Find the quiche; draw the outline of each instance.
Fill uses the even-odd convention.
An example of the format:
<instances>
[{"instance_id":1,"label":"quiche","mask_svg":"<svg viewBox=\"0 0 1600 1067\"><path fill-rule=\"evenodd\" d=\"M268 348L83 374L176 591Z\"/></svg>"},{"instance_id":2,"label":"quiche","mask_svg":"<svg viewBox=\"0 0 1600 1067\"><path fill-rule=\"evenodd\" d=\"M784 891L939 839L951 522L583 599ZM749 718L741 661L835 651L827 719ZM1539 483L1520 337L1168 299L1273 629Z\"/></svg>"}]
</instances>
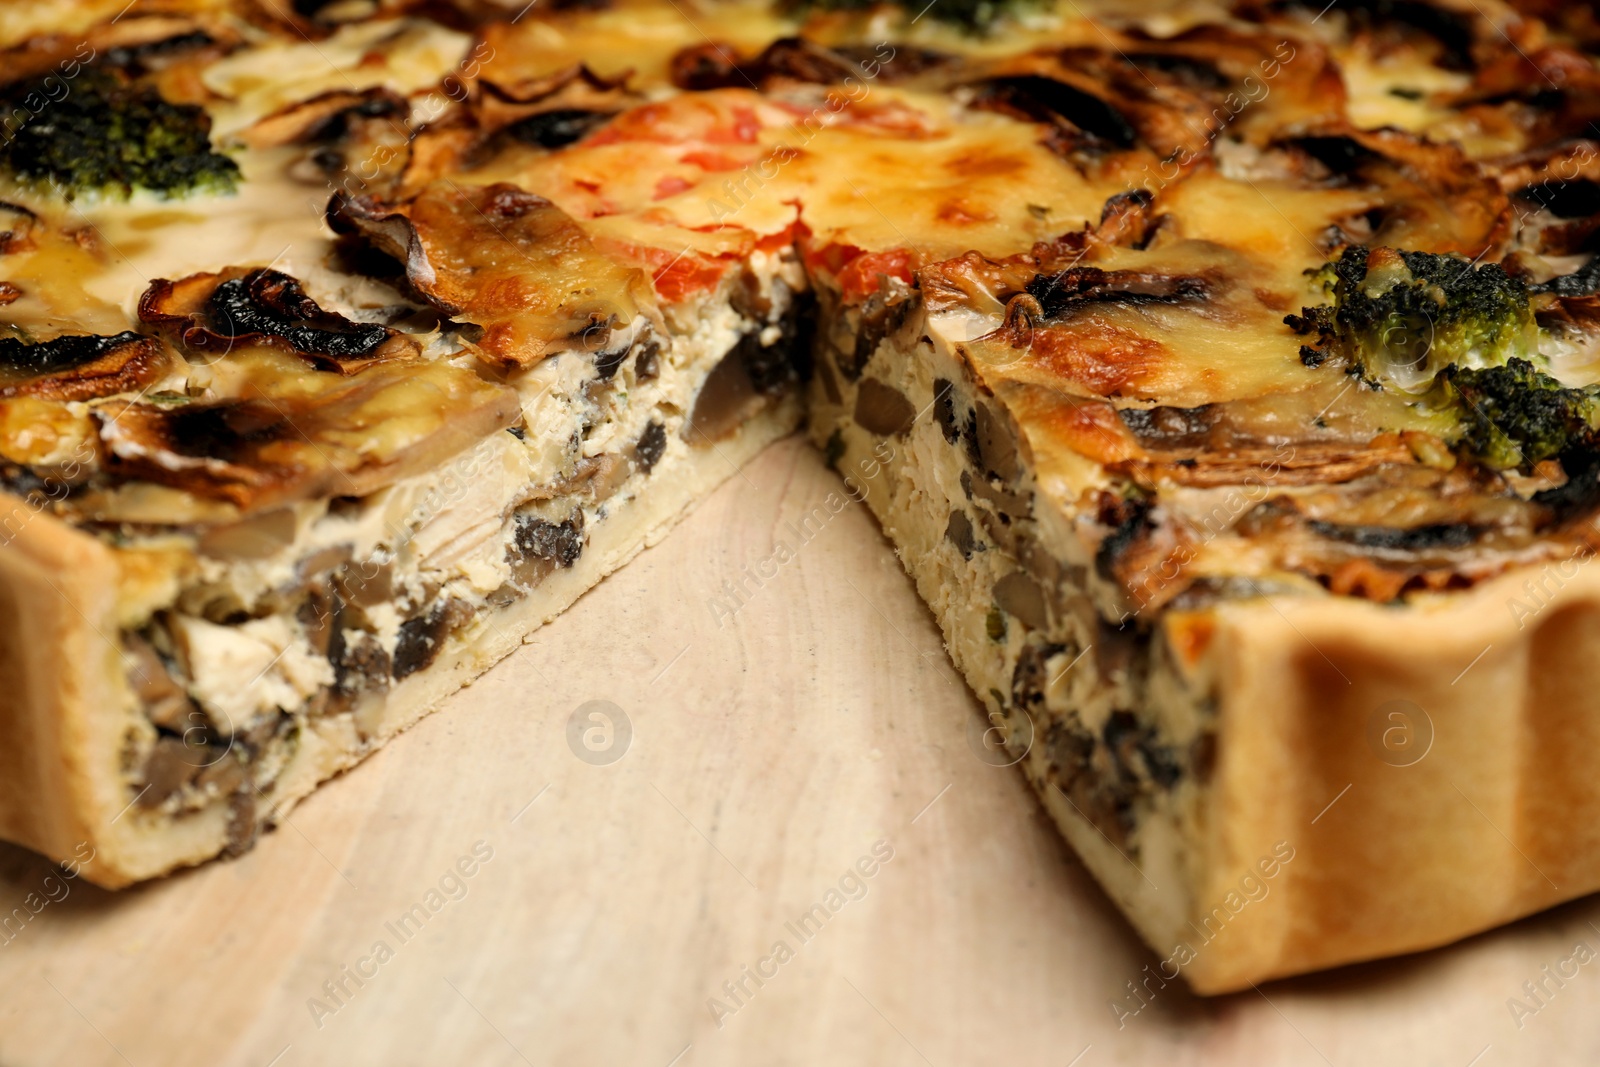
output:
<instances>
[{"instance_id":1,"label":"quiche","mask_svg":"<svg viewBox=\"0 0 1600 1067\"><path fill-rule=\"evenodd\" d=\"M940 0L919 11L886 5L630 0L553 4L147 0L0 7L5 138L0 150L0 516L0 834L62 860L112 888L244 849L310 791L402 730L625 562L766 444L802 426L882 524L982 707L975 750L988 762L1018 764L1067 840L1159 957L1158 974L1204 992L1439 945L1600 888L1599 790L1583 759L1600 740L1600 690L1586 667L1600 643L1600 583L1590 569L1600 497L1600 260L1600 81L1593 23L1540 2L1121 4Z\"/></svg>"}]
</instances>

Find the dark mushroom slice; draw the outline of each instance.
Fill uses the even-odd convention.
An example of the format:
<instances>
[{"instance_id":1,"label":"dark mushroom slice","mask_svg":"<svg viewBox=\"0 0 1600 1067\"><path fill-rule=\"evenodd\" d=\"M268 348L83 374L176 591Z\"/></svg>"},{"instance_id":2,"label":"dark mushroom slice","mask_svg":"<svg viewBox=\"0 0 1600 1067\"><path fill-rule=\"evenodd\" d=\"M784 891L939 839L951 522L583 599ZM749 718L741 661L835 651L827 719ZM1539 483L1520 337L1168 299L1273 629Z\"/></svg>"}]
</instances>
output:
<instances>
[{"instance_id":1,"label":"dark mushroom slice","mask_svg":"<svg viewBox=\"0 0 1600 1067\"><path fill-rule=\"evenodd\" d=\"M914 299L904 293L891 290L886 282L880 282L880 288L867 296L859 309L859 323L853 348L849 352L839 351L836 360L840 373L853 382L859 377L885 338L900 328L915 305Z\"/></svg>"},{"instance_id":2,"label":"dark mushroom slice","mask_svg":"<svg viewBox=\"0 0 1600 1067\"><path fill-rule=\"evenodd\" d=\"M674 53L669 63L669 77L675 87L689 91L706 91L753 84L753 79L748 81L747 65L741 60L737 49L725 42L707 41L703 43L687 46Z\"/></svg>"},{"instance_id":3,"label":"dark mushroom slice","mask_svg":"<svg viewBox=\"0 0 1600 1067\"><path fill-rule=\"evenodd\" d=\"M141 772L142 788L138 798L140 806L147 809L159 807L170 798L178 794L197 779L205 767L221 758L213 748L186 732L182 738L164 737L158 739L146 758Z\"/></svg>"},{"instance_id":4,"label":"dark mushroom slice","mask_svg":"<svg viewBox=\"0 0 1600 1067\"><path fill-rule=\"evenodd\" d=\"M401 625L392 662L392 676L397 682L431 665L442 650L450 634L473 617L472 608L462 600L451 599L432 607Z\"/></svg>"},{"instance_id":5,"label":"dark mushroom slice","mask_svg":"<svg viewBox=\"0 0 1600 1067\"><path fill-rule=\"evenodd\" d=\"M557 523L531 515L519 514L516 518L514 545L518 555L525 558L550 560L562 567L571 567L581 555L585 543L583 511L575 510L567 520Z\"/></svg>"},{"instance_id":6,"label":"dark mushroom slice","mask_svg":"<svg viewBox=\"0 0 1600 1067\"><path fill-rule=\"evenodd\" d=\"M1115 50L1075 47L1063 49L1044 49L991 63L978 84L975 105L1049 126L1053 132L1047 143L1061 153L1088 159L1145 145L1165 159L1183 150L1193 156L1205 155L1209 147L1209 123L1226 93L1152 66L1140 67Z\"/></svg>"},{"instance_id":7,"label":"dark mushroom slice","mask_svg":"<svg viewBox=\"0 0 1600 1067\"><path fill-rule=\"evenodd\" d=\"M1138 132L1113 105L1094 92L1061 79L1032 74L1021 74L995 79L987 83L974 105L980 108L1014 114L1025 119L1058 126L1064 135L1061 144L1064 148L1098 151L1132 148L1137 142Z\"/></svg>"},{"instance_id":8,"label":"dark mushroom slice","mask_svg":"<svg viewBox=\"0 0 1600 1067\"><path fill-rule=\"evenodd\" d=\"M1134 30L1102 35L1103 44L1048 47L970 65L959 80L976 88L975 105L1047 126L1046 145L1080 165L1091 164L1111 154L1142 150L1183 169L1206 157L1223 128L1254 141L1261 131L1308 127L1342 119L1345 88L1338 70L1325 49L1313 42L1276 33L1203 25L1162 40Z\"/></svg>"},{"instance_id":9,"label":"dark mushroom slice","mask_svg":"<svg viewBox=\"0 0 1600 1067\"><path fill-rule=\"evenodd\" d=\"M667 436L665 427L661 422L652 420L641 434L633 449L634 461L642 473L649 474L665 452L667 444Z\"/></svg>"},{"instance_id":10,"label":"dark mushroom slice","mask_svg":"<svg viewBox=\"0 0 1600 1067\"><path fill-rule=\"evenodd\" d=\"M887 59L879 46L827 46L812 40L793 36L775 40L753 58L743 59L732 45L711 41L683 48L673 55L670 65L670 80L680 89L699 91L756 86L764 90L785 82L827 85L842 83L846 78L882 79L887 82L900 81L957 63L953 56L898 43Z\"/></svg>"},{"instance_id":11,"label":"dark mushroom slice","mask_svg":"<svg viewBox=\"0 0 1600 1067\"><path fill-rule=\"evenodd\" d=\"M31 344L15 338L0 338L0 398L28 396L67 401L85 400L136 391L160 379L172 362L167 349L159 340L129 331L114 335L68 335Z\"/></svg>"},{"instance_id":12,"label":"dark mushroom slice","mask_svg":"<svg viewBox=\"0 0 1600 1067\"><path fill-rule=\"evenodd\" d=\"M945 537L960 553L964 560L970 560L974 553L987 547L977 540L972 522L965 512L959 509L954 509L950 513L945 532Z\"/></svg>"},{"instance_id":13,"label":"dark mushroom slice","mask_svg":"<svg viewBox=\"0 0 1600 1067\"><path fill-rule=\"evenodd\" d=\"M143 14L137 8L80 32L35 35L0 52L0 86L48 74L56 75L66 85L90 64L116 67L136 76L160 70L179 58L190 58L203 51L222 56L239 44L239 35L216 20L155 13Z\"/></svg>"},{"instance_id":14,"label":"dark mushroom slice","mask_svg":"<svg viewBox=\"0 0 1600 1067\"><path fill-rule=\"evenodd\" d=\"M997 580L993 588L994 601L1001 610L1020 620L1030 628L1037 631L1047 631L1049 623L1044 592L1035 580L1025 572L1020 570L1011 572Z\"/></svg>"},{"instance_id":15,"label":"dark mushroom slice","mask_svg":"<svg viewBox=\"0 0 1600 1067\"><path fill-rule=\"evenodd\" d=\"M782 319L778 338L770 344L762 344L763 327L746 331L732 349L711 369L698 394L683 432L685 438L697 445L727 437L752 416L794 388L808 373L811 347L809 303L797 302Z\"/></svg>"},{"instance_id":16,"label":"dark mushroom slice","mask_svg":"<svg viewBox=\"0 0 1600 1067\"><path fill-rule=\"evenodd\" d=\"M853 415L855 421L868 431L881 436L902 435L909 431L917 413L915 407L907 397L897 389L874 378L866 377L859 383Z\"/></svg>"},{"instance_id":17,"label":"dark mushroom slice","mask_svg":"<svg viewBox=\"0 0 1600 1067\"><path fill-rule=\"evenodd\" d=\"M480 81L468 105L480 130L487 135L503 134L519 142L553 149L578 141L622 110L644 99L626 88L625 79L607 80L580 64L543 77L507 84L486 80Z\"/></svg>"},{"instance_id":18,"label":"dark mushroom slice","mask_svg":"<svg viewBox=\"0 0 1600 1067\"><path fill-rule=\"evenodd\" d=\"M350 375L379 362L416 356L417 343L389 327L354 321L319 306L292 276L270 269L231 268L219 273L198 273L177 281L155 280L138 301L140 319L163 330L184 348L200 354L223 355L242 342L260 342L289 350L323 369Z\"/></svg>"},{"instance_id":19,"label":"dark mushroom slice","mask_svg":"<svg viewBox=\"0 0 1600 1067\"><path fill-rule=\"evenodd\" d=\"M288 105L260 119L240 134L240 138L252 147L263 148L285 145L329 144L344 141L353 126L365 120L380 119L399 124L403 130L410 107L404 98L390 89L380 86L359 91L348 89L331 90Z\"/></svg>"},{"instance_id":20,"label":"dark mushroom slice","mask_svg":"<svg viewBox=\"0 0 1600 1067\"><path fill-rule=\"evenodd\" d=\"M1152 272L1121 270L1109 271L1094 267L1075 267L1063 271L1040 274L1027 283L1026 292L1036 299L1045 317L1051 319L1065 318L1084 305L1108 302L1130 305L1154 302L1173 303L1204 300L1210 291L1206 278L1192 275L1171 275Z\"/></svg>"},{"instance_id":21,"label":"dark mushroom slice","mask_svg":"<svg viewBox=\"0 0 1600 1067\"><path fill-rule=\"evenodd\" d=\"M1370 34L1381 31L1425 38L1438 45L1437 63L1446 69L1464 71L1473 70L1473 47L1480 34L1487 37L1496 32L1481 9L1473 13L1452 10L1444 4L1424 2L1420 0L1349 0L1341 6L1341 12L1354 33ZM1282 0L1276 7L1302 10L1316 17L1326 9L1316 0ZM1241 5L1247 15L1259 11L1262 4Z\"/></svg>"},{"instance_id":22,"label":"dark mushroom slice","mask_svg":"<svg viewBox=\"0 0 1600 1067\"><path fill-rule=\"evenodd\" d=\"M1468 160L1459 145L1435 142L1397 129L1359 130L1342 121L1280 141L1277 147L1286 150L1309 182L1370 191L1371 200L1360 223L1369 230L1362 243L1438 253L1456 252L1474 259L1501 248L1508 237L1512 215L1509 197L1496 180Z\"/></svg>"},{"instance_id":23,"label":"dark mushroom slice","mask_svg":"<svg viewBox=\"0 0 1600 1067\"><path fill-rule=\"evenodd\" d=\"M200 497L232 503L244 511L261 511L290 501L328 495L361 496L398 479L422 473L521 417L516 392L446 363L380 364L349 380L328 374L323 392L165 404L113 401L95 409L109 473L171 486Z\"/></svg>"}]
</instances>

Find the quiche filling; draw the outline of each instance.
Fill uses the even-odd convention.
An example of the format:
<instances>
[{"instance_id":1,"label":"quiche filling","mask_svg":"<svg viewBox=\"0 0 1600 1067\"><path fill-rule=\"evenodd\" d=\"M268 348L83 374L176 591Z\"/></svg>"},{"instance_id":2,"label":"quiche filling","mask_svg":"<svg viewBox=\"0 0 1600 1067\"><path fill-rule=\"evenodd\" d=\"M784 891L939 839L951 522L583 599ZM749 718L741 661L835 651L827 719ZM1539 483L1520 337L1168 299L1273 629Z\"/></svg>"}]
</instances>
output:
<instances>
[{"instance_id":1,"label":"quiche filling","mask_svg":"<svg viewBox=\"0 0 1600 1067\"><path fill-rule=\"evenodd\" d=\"M152 558L193 548L196 554L172 601L122 636L129 683L142 704L142 721L129 733L124 766L141 807L172 815L222 802L240 807L232 848L244 847L255 831L254 804L266 799L309 721L336 722L358 750L378 739L387 691L495 622L497 613L527 599L542 619L565 605L542 589L554 573L605 567L584 559L590 540L652 505L651 484L688 466L714 461L718 443L787 397L792 408L801 362L795 341L802 302L784 279L781 256L768 274L750 282L765 297L760 319L708 305L692 334L664 338L643 321L606 334L597 355L582 349L556 354L507 377L513 400L498 420L510 424L432 470L370 493L296 502L195 531L115 528L126 552ZM236 408L200 429L172 418L201 405L172 398L160 411L164 425L149 434L151 449L181 456L200 434L208 457L263 442L265 427L241 428ZM195 474L189 467L159 459L151 475L181 485ZM114 432L136 438L122 413ZM110 531L109 514L99 513L96 524Z\"/></svg>"}]
</instances>

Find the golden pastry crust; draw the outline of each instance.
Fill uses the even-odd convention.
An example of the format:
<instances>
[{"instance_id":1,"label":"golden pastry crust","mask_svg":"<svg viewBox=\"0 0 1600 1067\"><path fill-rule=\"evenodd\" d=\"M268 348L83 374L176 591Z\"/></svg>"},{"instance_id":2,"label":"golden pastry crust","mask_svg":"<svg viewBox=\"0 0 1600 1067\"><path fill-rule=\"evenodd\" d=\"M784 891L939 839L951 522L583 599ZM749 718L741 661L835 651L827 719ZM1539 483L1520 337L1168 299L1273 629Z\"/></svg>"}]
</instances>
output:
<instances>
[{"instance_id":1,"label":"golden pastry crust","mask_svg":"<svg viewBox=\"0 0 1600 1067\"><path fill-rule=\"evenodd\" d=\"M1584 666L1600 630L1600 576L1584 561L1508 574L1461 596L1399 612L1356 601L1230 605L1215 612L1203 669L1215 679L1220 732L1230 740L1218 749L1208 880L1198 886L1199 915L1279 840L1296 850L1259 914L1230 930L1226 951L1197 959L1190 982L1205 993L1237 989L1266 978L1441 945L1600 889L1600 856L1591 830L1600 792L1582 756L1600 737L1596 685ZM1145 931L1159 949L1167 938Z\"/></svg>"},{"instance_id":2,"label":"golden pastry crust","mask_svg":"<svg viewBox=\"0 0 1600 1067\"><path fill-rule=\"evenodd\" d=\"M0 726L0 791L0 834L59 860L83 860L85 846L94 854L85 867L88 878L123 885L129 877L117 874L129 864L114 840L113 818L126 803L118 786L116 721L124 704L118 647L107 635L117 633L117 568L103 544L8 494L0 496L6 547L0 553L0 672L8 695Z\"/></svg>"}]
</instances>

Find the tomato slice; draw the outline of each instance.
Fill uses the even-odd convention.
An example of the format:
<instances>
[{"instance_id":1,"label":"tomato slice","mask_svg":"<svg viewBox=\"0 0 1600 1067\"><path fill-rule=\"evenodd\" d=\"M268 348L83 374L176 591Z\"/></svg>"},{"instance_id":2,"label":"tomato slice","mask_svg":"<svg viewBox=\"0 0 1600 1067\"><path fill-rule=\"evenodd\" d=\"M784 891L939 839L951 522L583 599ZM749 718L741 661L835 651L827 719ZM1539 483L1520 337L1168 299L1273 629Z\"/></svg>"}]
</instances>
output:
<instances>
[{"instance_id":1,"label":"tomato slice","mask_svg":"<svg viewBox=\"0 0 1600 1067\"><path fill-rule=\"evenodd\" d=\"M835 272L843 299L848 303L860 302L878 289L880 276L898 279L909 284L913 278L916 258L909 250L897 249L888 251L859 254L849 259L842 269Z\"/></svg>"},{"instance_id":2,"label":"tomato slice","mask_svg":"<svg viewBox=\"0 0 1600 1067\"><path fill-rule=\"evenodd\" d=\"M715 288L730 268L732 260L728 258L701 255L687 250L679 253L663 248L616 241L602 241L602 247L608 252L639 264L650 271L658 297L669 303L680 302L694 295Z\"/></svg>"},{"instance_id":3,"label":"tomato slice","mask_svg":"<svg viewBox=\"0 0 1600 1067\"><path fill-rule=\"evenodd\" d=\"M725 260L705 258L691 253L684 253L672 262L654 272L653 277L658 295L664 300L673 303L680 302L695 294L713 289L719 284L729 265Z\"/></svg>"}]
</instances>

